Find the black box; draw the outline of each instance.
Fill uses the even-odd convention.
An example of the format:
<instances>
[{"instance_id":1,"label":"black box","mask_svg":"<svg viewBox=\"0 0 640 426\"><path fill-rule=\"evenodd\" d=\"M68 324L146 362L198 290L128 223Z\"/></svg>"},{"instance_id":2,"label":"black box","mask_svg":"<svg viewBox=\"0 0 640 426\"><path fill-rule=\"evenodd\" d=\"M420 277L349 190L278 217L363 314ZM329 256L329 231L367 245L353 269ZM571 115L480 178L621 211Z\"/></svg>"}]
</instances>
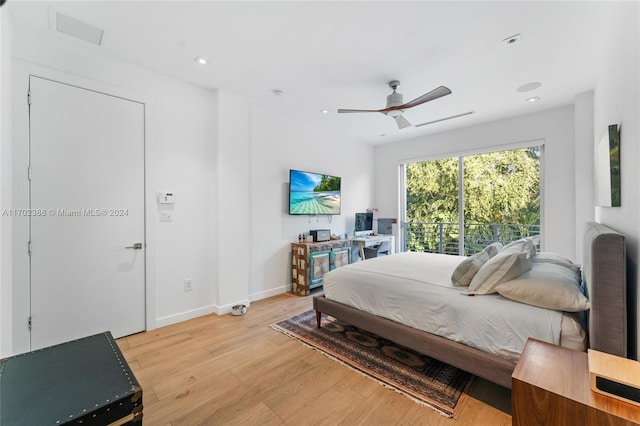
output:
<instances>
[{"instance_id":1,"label":"black box","mask_svg":"<svg viewBox=\"0 0 640 426\"><path fill-rule=\"evenodd\" d=\"M0 360L0 425L47 425L70 424L97 425L116 424L142 424L142 390L110 332L99 334Z\"/></svg>"},{"instance_id":2,"label":"black box","mask_svg":"<svg viewBox=\"0 0 640 426\"><path fill-rule=\"evenodd\" d=\"M314 242L318 242L329 241L331 236L331 232L332 231L324 229L326 230L311 230L310 233L312 235L313 239Z\"/></svg>"}]
</instances>

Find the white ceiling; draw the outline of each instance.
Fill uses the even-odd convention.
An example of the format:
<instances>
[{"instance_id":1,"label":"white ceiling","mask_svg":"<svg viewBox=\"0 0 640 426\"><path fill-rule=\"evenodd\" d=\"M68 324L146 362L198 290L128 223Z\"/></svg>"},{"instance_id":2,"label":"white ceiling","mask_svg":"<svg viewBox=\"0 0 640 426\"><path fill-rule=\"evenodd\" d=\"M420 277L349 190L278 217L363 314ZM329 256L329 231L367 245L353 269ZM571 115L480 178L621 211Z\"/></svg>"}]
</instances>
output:
<instances>
[{"instance_id":1,"label":"white ceiling","mask_svg":"<svg viewBox=\"0 0 640 426\"><path fill-rule=\"evenodd\" d=\"M320 125L372 144L380 144L572 103L576 94L593 89L601 66L599 61L608 8L616 6L614 2L506 2L433 2L365 1L345 2L323 1L316 2L126 1L39 2L8 0L13 26L68 40L68 36L53 32L48 25L51 7L74 18L107 30L103 47L86 45L104 54L206 88L220 88L248 97L254 104L282 113L313 128ZM406 111L404 115L413 125L469 111L475 114L435 124L398 130L393 119L377 113L359 114L337 114L337 108L382 109L390 92L386 82L395 79L401 80L399 91L407 102L443 84L451 89L453 94ZM533 91L519 94L515 88L538 80L543 86ZM521 42L507 46L502 39L521 33ZM203 67L194 62L196 56L206 57L209 63ZM273 95L274 88L286 92L281 99ZM536 104L524 101L533 95L541 98Z\"/></svg>"}]
</instances>

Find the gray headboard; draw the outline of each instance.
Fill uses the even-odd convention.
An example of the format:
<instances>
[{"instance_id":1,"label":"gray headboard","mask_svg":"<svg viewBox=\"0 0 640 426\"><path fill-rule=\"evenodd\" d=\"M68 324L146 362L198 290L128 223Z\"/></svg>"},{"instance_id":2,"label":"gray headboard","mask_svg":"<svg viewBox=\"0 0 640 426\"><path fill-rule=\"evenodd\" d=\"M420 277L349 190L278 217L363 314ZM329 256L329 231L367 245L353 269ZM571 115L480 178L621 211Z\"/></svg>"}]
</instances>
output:
<instances>
[{"instance_id":1,"label":"gray headboard","mask_svg":"<svg viewBox=\"0 0 640 426\"><path fill-rule=\"evenodd\" d=\"M601 224L594 222L589 222L586 226L583 251L583 278L586 284L586 293L590 300L591 306L588 317L589 337L589 347L596 350L613 354L623 357L627 357L627 307L626 290L627 286L625 236Z\"/></svg>"}]
</instances>

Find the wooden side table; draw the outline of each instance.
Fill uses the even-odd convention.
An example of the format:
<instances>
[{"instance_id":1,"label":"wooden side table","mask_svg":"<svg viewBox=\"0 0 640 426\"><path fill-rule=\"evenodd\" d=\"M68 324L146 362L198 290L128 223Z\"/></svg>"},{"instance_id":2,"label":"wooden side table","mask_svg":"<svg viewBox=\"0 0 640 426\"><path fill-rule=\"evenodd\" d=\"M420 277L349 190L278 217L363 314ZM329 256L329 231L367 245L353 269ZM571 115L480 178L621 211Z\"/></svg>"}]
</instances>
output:
<instances>
[{"instance_id":1,"label":"wooden side table","mask_svg":"<svg viewBox=\"0 0 640 426\"><path fill-rule=\"evenodd\" d=\"M587 353L572 350L533 339L529 339L512 375L512 424L520 426L537 425L562 425L570 426L579 425L608 426L629 425L640 425L640 407L594 392L590 389L588 361Z\"/></svg>"}]
</instances>

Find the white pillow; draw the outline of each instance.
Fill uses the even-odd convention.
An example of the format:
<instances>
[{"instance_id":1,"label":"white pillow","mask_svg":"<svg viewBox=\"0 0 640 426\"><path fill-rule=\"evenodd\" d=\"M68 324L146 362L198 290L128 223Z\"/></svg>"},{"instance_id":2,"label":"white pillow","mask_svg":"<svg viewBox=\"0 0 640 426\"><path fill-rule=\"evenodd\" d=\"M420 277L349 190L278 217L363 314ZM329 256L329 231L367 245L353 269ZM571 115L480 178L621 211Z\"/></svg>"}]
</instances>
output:
<instances>
[{"instance_id":1,"label":"white pillow","mask_svg":"<svg viewBox=\"0 0 640 426\"><path fill-rule=\"evenodd\" d=\"M528 253L520 252L513 253L511 252L500 252L483 265L473 278L469 286L469 291L478 294L490 294L496 292L495 287L502 283L513 279L519 276L531 268L531 263L528 257Z\"/></svg>"},{"instance_id":2,"label":"white pillow","mask_svg":"<svg viewBox=\"0 0 640 426\"><path fill-rule=\"evenodd\" d=\"M494 257L503 247L503 245L499 242L495 242L485 247L483 251L488 253L489 254L489 258Z\"/></svg>"},{"instance_id":3,"label":"white pillow","mask_svg":"<svg viewBox=\"0 0 640 426\"><path fill-rule=\"evenodd\" d=\"M536 250L537 238L535 237L527 237L514 241L503 247L500 253L526 253L528 258L532 257L536 254L537 248Z\"/></svg>"},{"instance_id":4,"label":"white pillow","mask_svg":"<svg viewBox=\"0 0 640 426\"><path fill-rule=\"evenodd\" d=\"M451 280L454 286L468 286L475 275L485 263L490 259L488 252L482 251L471 256L462 261L455 269L452 274Z\"/></svg>"},{"instance_id":5,"label":"white pillow","mask_svg":"<svg viewBox=\"0 0 640 426\"><path fill-rule=\"evenodd\" d=\"M523 303L549 309L561 311L574 312L584 311L590 309L590 302L581 292L578 286L570 280L565 280L561 278L549 279L523 278L520 278L500 284L496 288L497 292L506 298Z\"/></svg>"}]
</instances>

